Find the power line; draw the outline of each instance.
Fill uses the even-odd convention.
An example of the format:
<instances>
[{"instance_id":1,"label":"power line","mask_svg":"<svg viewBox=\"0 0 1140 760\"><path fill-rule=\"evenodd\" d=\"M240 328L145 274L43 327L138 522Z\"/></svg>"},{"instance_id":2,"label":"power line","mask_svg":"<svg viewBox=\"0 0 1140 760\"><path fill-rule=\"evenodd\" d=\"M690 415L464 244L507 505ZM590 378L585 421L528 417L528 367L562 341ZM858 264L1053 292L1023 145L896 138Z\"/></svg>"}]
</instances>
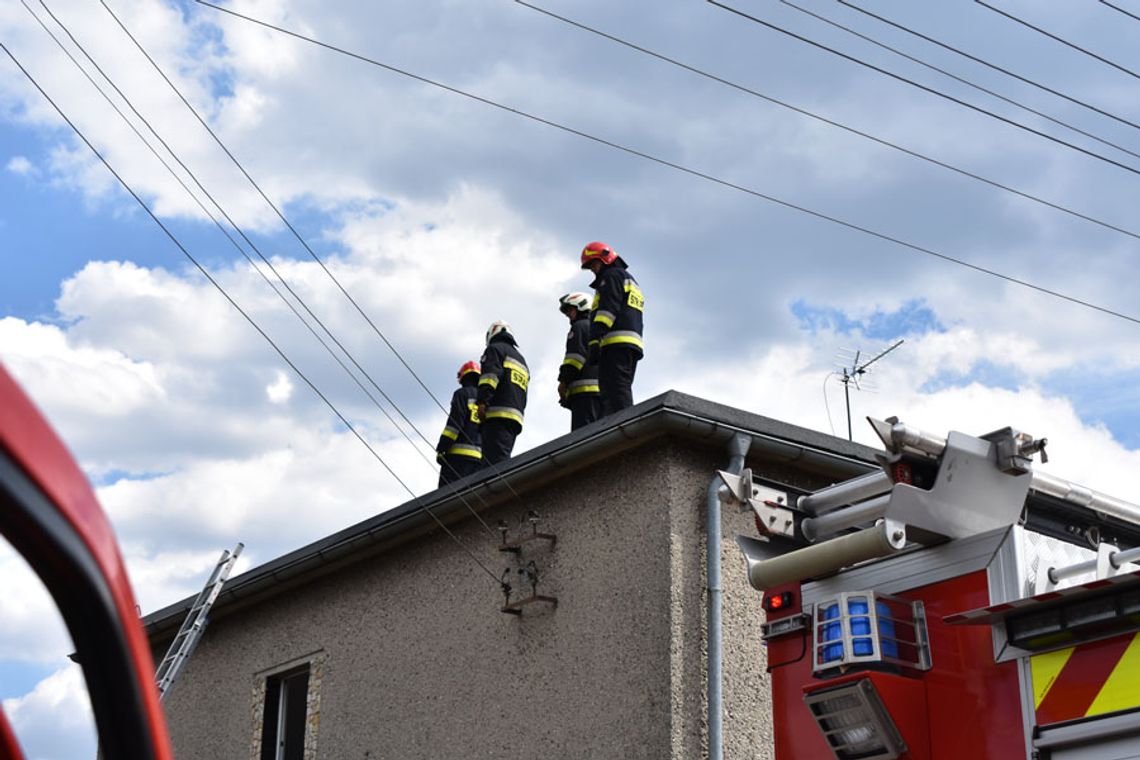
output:
<instances>
[{"instance_id":1,"label":"power line","mask_svg":"<svg viewBox=\"0 0 1140 760\"><path fill-rule=\"evenodd\" d=\"M194 0L204 6L386 70L561 131L625 153L799 212L938 259L951 263L1139 325L1140 319L976 264L901 239L777 197L591 134L399 68L272 24L202 0Z\"/></svg>"},{"instance_id":2,"label":"power line","mask_svg":"<svg viewBox=\"0 0 1140 760\"><path fill-rule=\"evenodd\" d=\"M1125 15L1137 20L1140 20L1140 15L1137 15L1106 0L1098 0L1103 4Z\"/></svg>"},{"instance_id":3,"label":"power line","mask_svg":"<svg viewBox=\"0 0 1140 760\"><path fill-rule=\"evenodd\" d=\"M245 250L198 197L194 193L177 173L147 140L138 129L98 84L51 30L46 25L24 0L20 0L24 7L109 105L120 117L197 205L249 264L274 291L283 302L341 366L393 425L411 443L410 439L380 403L371 394L324 340L285 296L275 282L267 276ZM116 86L91 58L60 21L44 5L45 9L84 53L111 85ZM199 187L225 217L225 212L211 195L199 183ZM168 151L196 181L193 175L170 149L168 145L164 144ZM270 263L270 268L288 290L288 284ZM156 134L152 126L143 118L142 120L162 143L162 138ZM115 88L128 105L132 105L122 92ZM288 291L304 306L304 302L290 289ZM132 106L136 116L142 117Z\"/></svg>"},{"instance_id":4,"label":"power line","mask_svg":"<svg viewBox=\"0 0 1140 760\"><path fill-rule=\"evenodd\" d=\"M975 0L975 3L1060 43L1067 46L1133 77L1140 79L1140 74L1069 41L1040 27L1034 25L1008 12L987 3L982 0Z\"/></svg>"},{"instance_id":5,"label":"power line","mask_svg":"<svg viewBox=\"0 0 1140 760\"><path fill-rule=\"evenodd\" d=\"M552 18L711 80L829 125L991 186L1139 240L1140 234L1017 189L892 142L739 84L595 28L522 0L515 0L516 4L533 10Z\"/></svg>"},{"instance_id":6,"label":"power line","mask_svg":"<svg viewBox=\"0 0 1140 760\"><path fill-rule=\"evenodd\" d=\"M429 447L434 449L430 442L395 402L380 386L348 349L313 311L260 249L231 217L166 141L74 36L66 25L53 13L44 0L39 0L44 9L77 48L193 181L199 189L277 278L288 292L380 394ZM25 0L21 0L22 4L93 86L178 182L278 296L412 447L432 471L436 471L431 462L391 415L368 390L284 295L196 196L123 113L30 7ZM489 534L494 536L495 532L474 510L468 502L460 496L462 502ZM476 491L476 495L486 507L486 503Z\"/></svg>"},{"instance_id":7,"label":"power line","mask_svg":"<svg viewBox=\"0 0 1140 760\"><path fill-rule=\"evenodd\" d=\"M1140 124L1127 119L1016 73L941 41L863 8L848 0L836 0L841 4L886 24L1001 73L1099 114L1139 130Z\"/></svg>"},{"instance_id":8,"label":"power line","mask_svg":"<svg viewBox=\"0 0 1140 760\"><path fill-rule=\"evenodd\" d=\"M981 107L870 63L851 55L827 46L716 0L706 0L706 2L736 15L854 63L964 107L1097 159L1139 175L1140 170L1024 124ZM1051 117L1026 108L1035 114L1054 121ZM1009 100L995 93L988 93L997 97ZM894 50L900 55L907 55ZM857 32L850 32L859 36Z\"/></svg>"},{"instance_id":9,"label":"power line","mask_svg":"<svg viewBox=\"0 0 1140 760\"><path fill-rule=\"evenodd\" d=\"M4 43L0 41L0 47L68 125L184 255L267 342L289 366L311 389L413 498L413 504L426 513L443 529L496 584L502 585L501 579L485 566L458 537L431 510L398 475L340 411L300 369L260 326L229 294L158 217L136 192L110 164L87 137L56 103Z\"/></svg>"},{"instance_id":10,"label":"power line","mask_svg":"<svg viewBox=\"0 0 1140 760\"><path fill-rule=\"evenodd\" d=\"M404 358L400 352L388 339L295 228L267 195L215 132L104 0L99 1L122 30L192 114L280 219L346 298L445 415L448 411ZM430 448L431 444L390 398L376 385L378 390ZM495 479L500 480L515 497L520 497L501 470L497 463L492 469ZM493 532L480 517L476 516L489 532ZM445 461L444 465L455 471L454 466Z\"/></svg>"},{"instance_id":11,"label":"power line","mask_svg":"<svg viewBox=\"0 0 1140 760\"><path fill-rule=\"evenodd\" d=\"M278 279L289 293L336 344L392 406L397 407L347 349L308 306L260 249L236 223L167 142L138 110L131 101L75 37L67 26L53 13L44 0L40 0L40 4L76 47L190 178L198 188ZM255 262L193 193L118 107L29 6L25 0L21 0L22 4L91 84L132 130L142 142L218 227L255 270L277 291L276 285L265 276ZM284 303L296 312L289 301L278 291ZM396 429L403 433L402 428L389 416ZM387 415L387 411L373 399L378 408ZM302 323L308 325L307 321L301 318ZM314 334L321 341L320 335Z\"/></svg>"},{"instance_id":12,"label":"power line","mask_svg":"<svg viewBox=\"0 0 1140 760\"><path fill-rule=\"evenodd\" d=\"M897 55L905 59L941 74L960 83L1077 133L1140 159L1140 154L1111 141L1105 139L992 90L968 80L949 71L907 53L794 3L789 0L778 0L783 4L820 21Z\"/></svg>"},{"instance_id":13,"label":"power line","mask_svg":"<svg viewBox=\"0 0 1140 760\"><path fill-rule=\"evenodd\" d=\"M835 436L834 424L831 416L829 402L826 391L826 384L828 379L837 374L835 371L829 371L824 378L822 387L823 399L828 420L832 435Z\"/></svg>"},{"instance_id":14,"label":"power line","mask_svg":"<svg viewBox=\"0 0 1140 760\"><path fill-rule=\"evenodd\" d=\"M241 172L315 261L316 261L374 331L394 354L423 389L435 402L441 411L448 412L427 386L404 359L402 355L381 331L320 258L257 183L204 119L163 71L104 0L99 1L124 32L158 72Z\"/></svg>"}]
</instances>

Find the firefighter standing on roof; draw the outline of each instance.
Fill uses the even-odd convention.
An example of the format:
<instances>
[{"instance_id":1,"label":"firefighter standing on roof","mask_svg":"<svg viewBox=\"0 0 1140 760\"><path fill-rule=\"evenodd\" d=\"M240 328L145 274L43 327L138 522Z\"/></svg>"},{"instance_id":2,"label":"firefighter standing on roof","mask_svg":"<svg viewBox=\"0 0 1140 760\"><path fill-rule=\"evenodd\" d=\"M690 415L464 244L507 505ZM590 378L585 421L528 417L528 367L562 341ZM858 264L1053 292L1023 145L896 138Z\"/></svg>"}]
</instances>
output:
<instances>
[{"instance_id":1,"label":"firefighter standing on roof","mask_svg":"<svg viewBox=\"0 0 1140 760\"><path fill-rule=\"evenodd\" d=\"M597 365L588 361L588 351L590 322L590 297L583 293L568 293L559 298L559 310L567 316L571 326L566 339L565 355L559 370L558 387L560 403L571 411L571 429L575 430L600 418L600 397Z\"/></svg>"},{"instance_id":2,"label":"firefighter standing on roof","mask_svg":"<svg viewBox=\"0 0 1140 760\"><path fill-rule=\"evenodd\" d=\"M476 471L482 467L481 434L477 406L477 387L481 370L478 362L469 361L462 365L457 374L460 387L453 394L448 418L437 445L437 460L441 466L439 481L441 487Z\"/></svg>"},{"instance_id":3,"label":"firefighter standing on roof","mask_svg":"<svg viewBox=\"0 0 1140 760\"><path fill-rule=\"evenodd\" d=\"M507 323L497 320L489 326L486 335L486 348L481 360L482 370L478 385L478 410L482 425L482 452L485 465L490 466L509 458L517 436L522 429L529 379L529 370Z\"/></svg>"},{"instance_id":4,"label":"firefighter standing on roof","mask_svg":"<svg viewBox=\"0 0 1140 760\"><path fill-rule=\"evenodd\" d=\"M638 283L629 273L625 261L603 242L592 242L585 247L581 255L581 268L590 270L596 277L590 285L595 291L592 307L590 330L589 359L598 358L602 415L611 414L633 405L632 386L637 364L643 355L643 321L644 297Z\"/></svg>"}]
</instances>

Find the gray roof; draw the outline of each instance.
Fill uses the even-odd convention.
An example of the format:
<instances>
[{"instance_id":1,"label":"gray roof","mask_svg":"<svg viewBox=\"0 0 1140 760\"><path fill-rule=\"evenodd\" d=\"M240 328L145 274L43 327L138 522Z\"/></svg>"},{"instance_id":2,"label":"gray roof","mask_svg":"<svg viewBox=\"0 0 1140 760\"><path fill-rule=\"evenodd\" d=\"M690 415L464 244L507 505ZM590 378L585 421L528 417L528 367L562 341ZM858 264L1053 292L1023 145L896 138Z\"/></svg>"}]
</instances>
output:
<instances>
[{"instance_id":1,"label":"gray roof","mask_svg":"<svg viewBox=\"0 0 1140 760\"><path fill-rule=\"evenodd\" d=\"M252 569L227 581L213 609L235 608L280 592L285 588L407 540L437 525L426 509L445 523L463 519L470 514L464 500L492 506L513 496L513 490L532 488L600 459L668 434L720 446L740 432L752 438L752 451L762 451L771 458L813 466L843 479L872 469L875 450L831 436L674 391L668 391L616 414L515 456L503 464L499 472L485 471L421 496ZM149 614L142 620L150 637L161 638L179 626L193 602L193 596Z\"/></svg>"}]
</instances>

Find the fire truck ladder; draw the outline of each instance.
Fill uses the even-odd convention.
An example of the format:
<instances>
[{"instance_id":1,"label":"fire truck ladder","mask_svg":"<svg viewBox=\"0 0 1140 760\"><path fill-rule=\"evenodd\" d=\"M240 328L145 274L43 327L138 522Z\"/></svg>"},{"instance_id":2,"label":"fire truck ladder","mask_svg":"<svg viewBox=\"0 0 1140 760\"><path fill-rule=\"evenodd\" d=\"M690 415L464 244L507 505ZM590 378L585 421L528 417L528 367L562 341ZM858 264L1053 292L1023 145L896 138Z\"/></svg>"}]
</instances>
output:
<instances>
[{"instance_id":1,"label":"fire truck ladder","mask_svg":"<svg viewBox=\"0 0 1140 760\"><path fill-rule=\"evenodd\" d=\"M238 543L232 552L228 550L223 551L207 582L191 606L183 623L156 671L156 678L160 699L164 699L203 634L208 623L208 615L243 548L243 543Z\"/></svg>"},{"instance_id":2,"label":"fire truck ladder","mask_svg":"<svg viewBox=\"0 0 1140 760\"><path fill-rule=\"evenodd\" d=\"M868 418L887 451L878 457L881 469L796 498L753 484L749 470L737 475L721 473L729 500L752 507L763 538L777 536L800 542L802 547L775 557L760 541L742 536L737 539L747 561L750 583L762 590L784 583L828 574L861 562L895 554L912 545L964 537L1018 524L1030 494L1055 500L1073 524L1102 522L1131 535L1131 545L1140 544L1140 507L1032 468L1032 456L1039 453L1044 461L1045 441L1008 428L979 437L952 432L946 437L932 435L903 424L893 417L884 421ZM1049 568L1041 574L1043 591L1065 578L1095 570L1102 578L1139 559L1136 552L1106 545L1098 549L1099 559L1067 568Z\"/></svg>"}]
</instances>

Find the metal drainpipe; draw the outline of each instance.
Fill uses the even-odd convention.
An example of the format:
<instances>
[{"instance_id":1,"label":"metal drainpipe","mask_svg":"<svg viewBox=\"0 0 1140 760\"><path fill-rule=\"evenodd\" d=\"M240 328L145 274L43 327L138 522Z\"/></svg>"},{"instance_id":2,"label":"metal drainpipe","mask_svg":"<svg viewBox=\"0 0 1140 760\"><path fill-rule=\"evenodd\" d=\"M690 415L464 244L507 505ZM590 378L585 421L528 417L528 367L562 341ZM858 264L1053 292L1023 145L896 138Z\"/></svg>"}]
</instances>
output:
<instances>
[{"instance_id":1,"label":"metal drainpipe","mask_svg":"<svg viewBox=\"0 0 1140 760\"><path fill-rule=\"evenodd\" d=\"M708 487L706 532L707 536L708 641L707 683L709 760L723 760L723 680L721 558L722 545L721 536L721 504L718 493L723 484L718 476L714 476ZM727 470L738 475L744 468L745 457L752 443L751 435L737 434L728 443L730 460Z\"/></svg>"}]
</instances>

